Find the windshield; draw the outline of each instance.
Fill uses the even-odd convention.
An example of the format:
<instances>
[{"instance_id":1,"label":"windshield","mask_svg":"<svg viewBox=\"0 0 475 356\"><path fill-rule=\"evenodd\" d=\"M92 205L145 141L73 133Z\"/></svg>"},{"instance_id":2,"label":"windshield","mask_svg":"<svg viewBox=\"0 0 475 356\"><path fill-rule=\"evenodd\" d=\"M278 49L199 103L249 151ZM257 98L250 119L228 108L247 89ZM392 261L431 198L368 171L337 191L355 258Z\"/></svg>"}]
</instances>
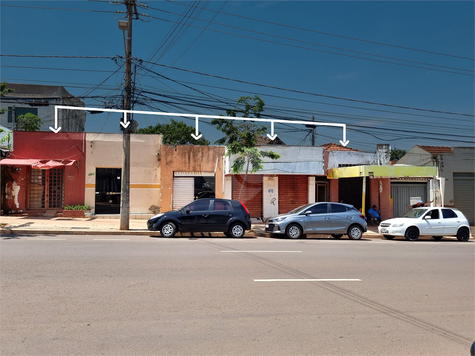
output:
<instances>
[{"instance_id":1,"label":"windshield","mask_svg":"<svg viewBox=\"0 0 475 356\"><path fill-rule=\"evenodd\" d=\"M408 218L418 218L425 213L428 209L426 208L416 208L418 209L413 209L406 212L403 216L403 217Z\"/></svg>"},{"instance_id":2,"label":"windshield","mask_svg":"<svg viewBox=\"0 0 475 356\"><path fill-rule=\"evenodd\" d=\"M306 204L294 209L287 213L288 214L296 214L301 212L307 209L309 209L307 208L311 206L314 204Z\"/></svg>"}]
</instances>

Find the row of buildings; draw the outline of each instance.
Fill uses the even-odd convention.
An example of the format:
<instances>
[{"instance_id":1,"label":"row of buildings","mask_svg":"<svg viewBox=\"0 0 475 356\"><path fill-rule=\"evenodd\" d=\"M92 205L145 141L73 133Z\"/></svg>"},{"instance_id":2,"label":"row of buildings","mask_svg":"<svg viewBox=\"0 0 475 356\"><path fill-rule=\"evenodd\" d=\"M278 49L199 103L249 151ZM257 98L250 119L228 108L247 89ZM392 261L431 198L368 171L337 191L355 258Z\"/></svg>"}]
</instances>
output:
<instances>
[{"instance_id":1,"label":"row of buildings","mask_svg":"<svg viewBox=\"0 0 475 356\"><path fill-rule=\"evenodd\" d=\"M292 209L303 204L321 201L335 201L348 203L365 212L374 204L378 206L384 219L402 215L413 202L420 199L433 205L455 206L464 212L472 224L474 223L474 147L450 147L416 146L394 165L389 163L389 145L378 145L373 152L363 152L333 144L318 147L308 146L289 146L262 138L259 148L279 153L281 159L264 161L264 168L246 178L241 199L249 209L253 218L263 219ZM55 214L68 205L89 205L94 215L120 213L122 150L122 134L84 133L85 112L63 113L62 130L57 134L47 129L53 124L45 120L46 131L31 132L13 131L14 147L10 150L4 148L0 162L1 176L1 209L4 214L15 213ZM175 146L163 145L161 135L144 135L132 134L131 143L130 212L132 217L140 217L179 208L197 198L212 196L237 199L244 180L244 174L231 174L230 168L235 157L225 157L225 147L213 146ZM0 124L6 128L14 129L15 118L9 114L16 115L19 109L30 110L38 99L24 93L28 89L15 86L16 90L1 105L11 110L0 116ZM50 102L58 95L53 104L85 106L62 88L39 86L42 93L51 92ZM45 110L54 111L50 105ZM38 106L38 116L42 107Z\"/></svg>"},{"instance_id":2,"label":"row of buildings","mask_svg":"<svg viewBox=\"0 0 475 356\"><path fill-rule=\"evenodd\" d=\"M462 210L473 224L474 218L474 176L473 165L474 149L466 147L440 147L414 146L395 166L381 160L381 148L375 153L362 152L330 143L324 147L272 145L271 149L280 155L281 159L264 161L264 169L247 176L241 198L255 218L264 218L288 211L303 204L321 201L336 201L348 203L366 212L375 203L385 219L403 214L414 201L419 199L437 205L454 206ZM89 205L93 214L120 214L120 205L122 150L122 135L78 132L31 132L13 131L14 149L0 161L1 173L2 213L44 212L61 211L65 205ZM177 146L163 145L161 135L136 135L131 135L130 213L135 217L176 209L198 198L211 196L237 199L244 179L244 174L231 174L230 167L235 157L225 157L225 146ZM270 147L260 146L264 150Z\"/></svg>"}]
</instances>

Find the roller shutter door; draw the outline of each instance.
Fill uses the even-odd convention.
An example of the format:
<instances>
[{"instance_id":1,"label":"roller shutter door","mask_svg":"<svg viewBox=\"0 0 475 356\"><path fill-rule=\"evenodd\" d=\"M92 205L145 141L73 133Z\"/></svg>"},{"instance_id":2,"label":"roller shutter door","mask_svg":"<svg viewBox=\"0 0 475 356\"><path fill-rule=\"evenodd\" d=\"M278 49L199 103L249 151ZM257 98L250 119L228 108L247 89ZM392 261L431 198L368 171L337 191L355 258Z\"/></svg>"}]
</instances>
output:
<instances>
[{"instance_id":1,"label":"roller shutter door","mask_svg":"<svg viewBox=\"0 0 475 356\"><path fill-rule=\"evenodd\" d=\"M393 200L393 211L394 217L399 217L409 210L410 202L411 197L420 197L424 202L428 202L427 197L427 183L395 183L391 182L391 196Z\"/></svg>"},{"instance_id":2,"label":"roller shutter door","mask_svg":"<svg viewBox=\"0 0 475 356\"><path fill-rule=\"evenodd\" d=\"M172 206L173 210L177 210L190 203L194 200L194 177L174 177L173 182L173 187Z\"/></svg>"},{"instance_id":3,"label":"roller shutter door","mask_svg":"<svg viewBox=\"0 0 475 356\"><path fill-rule=\"evenodd\" d=\"M288 212L295 208L308 203L308 176L304 175L279 175L278 179L279 189L279 214L287 213Z\"/></svg>"},{"instance_id":4,"label":"roller shutter door","mask_svg":"<svg viewBox=\"0 0 475 356\"><path fill-rule=\"evenodd\" d=\"M474 199L475 195L475 191L474 186L475 182L475 178L473 173L454 173L453 175L454 181L453 185L454 193L454 207L462 211L469 221L471 225L475 225Z\"/></svg>"},{"instance_id":5,"label":"roller shutter door","mask_svg":"<svg viewBox=\"0 0 475 356\"><path fill-rule=\"evenodd\" d=\"M253 175L251 174L247 176L244 186L241 198L240 200L244 203L249 211L252 218L262 218L263 214L263 196L262 192L263 184L263 175ZM240 189L245 175L233 175L232 191L233 200L238 200Z\"/></svg>"}]
</instances>

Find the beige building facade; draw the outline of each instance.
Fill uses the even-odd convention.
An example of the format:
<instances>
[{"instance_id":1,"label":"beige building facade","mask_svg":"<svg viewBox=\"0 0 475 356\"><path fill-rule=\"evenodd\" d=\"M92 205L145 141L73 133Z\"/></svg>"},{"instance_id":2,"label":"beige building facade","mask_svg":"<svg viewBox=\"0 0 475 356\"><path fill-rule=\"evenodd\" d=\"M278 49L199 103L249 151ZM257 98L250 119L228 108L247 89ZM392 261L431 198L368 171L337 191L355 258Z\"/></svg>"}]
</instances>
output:
<instances>
[{"instance_id":1,"label":"beige building facade","mask_svg":"<svg viewBox=\"0 0 475 356\"><path fill-rule=\"evenodd\" d=\"M94 215L109 214L120 214L121 171L122 163L122 134L109 134L87 133L86 140L86 171L85 204L90 206ZM162 135L141 135L135 134L130 136L131 140L130 152L131 156L130 165L130 210L131 218L158 212L160 207L161 184L160 179L161 173L160 150L162 139Z\"/></svg>"}]
</instances>

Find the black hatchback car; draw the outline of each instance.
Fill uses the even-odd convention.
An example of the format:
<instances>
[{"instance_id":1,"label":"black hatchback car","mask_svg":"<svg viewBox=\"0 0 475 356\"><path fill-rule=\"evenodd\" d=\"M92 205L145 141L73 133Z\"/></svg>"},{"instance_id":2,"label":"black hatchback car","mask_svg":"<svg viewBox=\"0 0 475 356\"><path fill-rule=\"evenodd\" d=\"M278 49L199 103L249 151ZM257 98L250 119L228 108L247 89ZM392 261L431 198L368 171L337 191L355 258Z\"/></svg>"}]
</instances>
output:
<instances>
[{"instance_id":1,"label":"black hatchback car","mask_svg":"<svg viewBox=\"0 0 475 356\"><path fill-rule=\"evenodd\" d=\"M148 230L155 231L159 231L163 237L173 237L176 232L223 232L226 236L231 237L239 238L244 236L245 231L251 229L251 221L249 212L243 203L239 201L223 199L209 198L197 200L187 205L180 210L167 212L156 215L147 221Z\"/></svg>"}]
</instances>

